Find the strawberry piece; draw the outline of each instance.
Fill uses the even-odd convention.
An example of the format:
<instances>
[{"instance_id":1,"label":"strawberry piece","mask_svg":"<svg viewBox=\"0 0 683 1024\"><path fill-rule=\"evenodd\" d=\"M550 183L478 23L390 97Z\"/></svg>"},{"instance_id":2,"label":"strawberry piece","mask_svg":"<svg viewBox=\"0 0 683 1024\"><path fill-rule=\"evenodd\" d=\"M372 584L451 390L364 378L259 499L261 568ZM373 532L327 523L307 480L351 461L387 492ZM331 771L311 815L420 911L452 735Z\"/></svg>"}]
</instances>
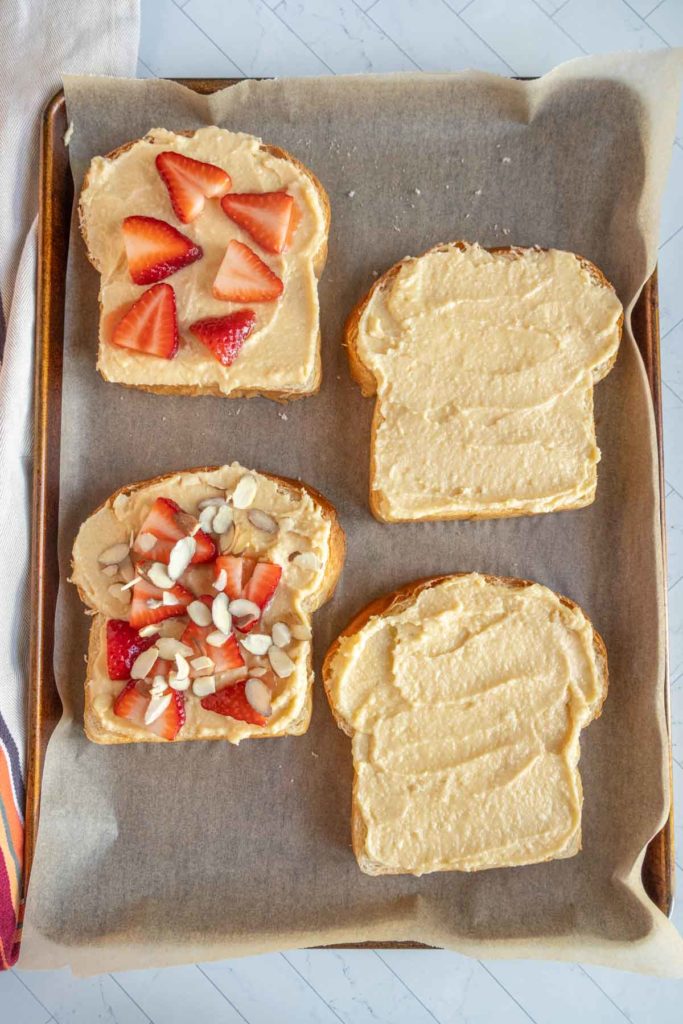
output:
<instances>
[{"instance_id":1,"label":"strawberry piece","mask_svg":"<svg viewBox=\"0 0 683 1024\"><path fill-rule=\"evenodd\" d=\"M186 224L194 221L204 209L205 199L224 195L231 188L231 178L224 170L212 164L199 161L173 151L165 151L156 156L156 167L168 191L173 210L180 221Z\"/></svg>"},{"instance_id":2,"label":"strawberry piece","mask_svg":"<svg viewBox=\"0 0 683 1024\"><path fill-rule=\"evenodd\" d=\"M109 619L107 623L106 632L107 654L107 667L110 680L126 680L130 678L130 670L138 655L153 645L159 637L155 635L150 637L140 637L138 632L125 620Z\"/></svg>"},{"instance_id":3,"label":"strawberry piece","mask_svg":"<svg viewBox=\"0 0 683 1024\"><path fill-rule=\"evenodd\" d=\"M174 740L185 721L185 706L184 699L181 693L171 690L165 692L171 694L171 700L168 706L161 715L147 726L143 720L150 702L150 695L138 681L131 680L126 685L115 700L113 708L115 714L167 740Z\"/></svg>"},{"instance_id":4,"label":"strawberry piece","mask_svg":"<svg viewBox=\"0 0 683 1024\"><path fill-rule=\"evenodd\" d=\"M194 648L197 656L208 656L214 663L214 672L219 673L242 668L245 664L235 636L231 634L223 645L215 647L207 643L207 637L216 630L213 624L203 628L191 620L181 637L181 642L185 643ZM198 599L211 608L213 598L207 594ZM194 676L192 668L189 675Z\"/></svg>"},{"instance_id":5,"label":"strawberry piece","mask_svg":"<svg viewBox=\"0 0 683 1024\"><path fill-rule=\"evenodd\" d=\"M271 301L279 297L284 289L283 283L263 261L246 245L233 239L229 243L213 284L213 294L215 298L226 301L250 303Z\"/></svg>"},{"instance_id":6,"label":"strawberry piece","mask_svg":"<svg viewBox=\"0 0 683 1024\"><path fill-rule=\"evenodd\" d=\"M201 706L206 710L212 711L220 715L234 718L258 726L265 726L267 722L266 718L254 710L247 700L245 692L246 679L224 687L216 692L201 699Z\"/></svg>"},{"instance_id":7,"label":"strawberry piece","mask_svg":"<svg viewBox=\"0 0 683 1024\"><path fill-rule=\"evenodd\" d=\"M256 316L252 310L245 309L236 311L224 317L214 318L209 318L195 322L189 326L190 332L202 342L222 365L227 367L231 366L239 354L244 342L250 335L256 321Z\"/></svg>"},{"instance_id":8,"label":"strawberry piece","mask_svg":"<svg viewBox=\"0 0 683 1024\"><path fill-rule=\"evenodd\" d=\"M256 564L256 559L225 554L218 557L215 563L216 579L222 570L226 571L227 581L224 589L231 601L243 596L244 587L250 578Z\"/></svg>"},{"instance_id":9,"label":"strawberry piece","mask_svg":"<svg viewBox=\"0 0 683 1024\"><path fill-rule=\"evenodd\" d=\"M179 345L175 297L174 289L169 284L157 284L142 294L118 322L111 333L111 343L117 346L138 351L161 358L172 359L177 353Z\"/></svg>"},{"instance_id":10,"label":"strawberry piece","mask_svg":"<svg viewBox=\"0 0 683 1024\"><path fill-rule=\"evenodd\" d=\"M242 228L266 251L277 254L282 252L285 246L291 219L292 209L294 201L292 196L282 191L277 192L232 194L225 195L221 201L221 206L226 215Z\"/></svg>"},{"instance_id":11,"label":"strawberry piece","mask_svg":"<svg viewBox=\"0 0 683 1024\"><path fill-rule=\"evenodd\" d=\"M267 562L258 562L244 591L244 597L248 600L254 602L263 612L271 600L282 576L282 569L279 564Z\"/></svg>"},{"instance_id":12,"label":"strawberry piece","mask_svg":"<svg viewBox=\"0 0 683 1024\"><path fill-rule=\"evenodd\" d=\"M292 206L290 220L284 244L284 251L288 251L290 248L297 230L303 218L303 214L299 205L294 199Z\"/></svg>"},{"instance_id":13,"label":"strawberry piece","mask_svg":"<svg viewBox=\"0 0 683 1024\"><path fill-rule=\"evenodd\" d=\"M171 499L158 497L152 506L141 527L133 547L134 553L144 559L168 564L171 552L176 542L191 533L197 525L196 518L185 512ZM214 541L201 529L194 534L196 548L191 564L195 564L212 561L217 551ZM139 540L140 534L151 534L157 538L157 543L150 549L144 550L140 545Z\"/></svg>"},{"instance_id":14,"label":"strawberry piece","mask_svg":"<svg viewBox=\"0 0 683 1024\"><path fill-rule=\"evenodd\" d=\"M178 583L169 592L175 597L178 603L174 605L165 605L161 603L164 592L146 580L142 579L134 586L129 620L130 625L137 629L145 625L156 623L168 618L185 614L186 608L194 599L194 595ZM155 602L152 606L147 602ZM159 601L159 607L154 605Z\"/></svg>"},{"instance_id":15,"label":"strawberry piece","mask_svg":"<svg viewBox=\"0 0 683 1024\"><path fill-rule=\"evenodd\" d=\"M244 598L255 603L263 613L273 596L281 578L283 568L275 563L257 561L253 559L228 555L223 555L216 559L216 577L220 575L221 570L225 570L227 577L225 591L231 600ZM253 619L239 622L238 628L241 633L249 633L260 619L260 615Z\"/></svg>"},{"instance_id":16,"label":"strawberry piece","mask_svg":"<svg viewBox=\"0 0 683 1024\"><path fill-rule=\"evenodd\" d=\"M124 243L130 276L137 285L151 284L160 281L199 259L203 256L203 250L189 238L164 221L146 216L131 216L124 219L123 224Z\"/></svg>"}]
</instances>

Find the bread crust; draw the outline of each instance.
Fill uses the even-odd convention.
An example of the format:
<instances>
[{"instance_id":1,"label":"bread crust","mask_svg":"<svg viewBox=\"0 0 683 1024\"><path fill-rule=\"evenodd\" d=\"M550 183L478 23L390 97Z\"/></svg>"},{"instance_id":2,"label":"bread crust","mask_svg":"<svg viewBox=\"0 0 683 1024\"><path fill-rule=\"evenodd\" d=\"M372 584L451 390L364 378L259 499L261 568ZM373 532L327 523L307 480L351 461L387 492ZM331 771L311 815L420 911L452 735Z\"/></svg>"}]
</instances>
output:
<instances>
[{"instance_id":1,"label":"bread crust","mask_svg":"<svg viewBox=\"0 0 683 1024\"><path fill-rule=\"evenodd\" d=\"M97 366L98 371L104 380L135 390L140 390L155 394L194 395L210 395L226 398L240 398L265 397L283 404L317 393L322 382L321 335L319 330L318 334L316 360L312 378L303 390L274 390L255 388L245 388L232 391L227 395L215 385L137 385L119 381L113 381ZM326 263L328 251L328 240L331 217L331 208L328 194L317 176L299 160L281 147L261 143L260 150L279 159L288 161L310 180L317 193L323 212L325 227L324 237L313 258L313 267L316 278L320 279ZM80 231L85 245L88 260L97 271L101 271L89 243L83 204L83 196L90 184L90 169L85 173L78 200L78 218ZM133 140L123 144L105 155L105 159L114 161L139 142L155 143L150 134L138 140ZM183 130L174 134L190 138L194 136L195 131ZM102 305L99 301L100 319L102 314ZM102 341L98 340L98 348Z\"/></svg>"},{"instance_id":2,"label":"bread crust","mask_svg":"<svg viewBox=\"0 0 683 1024\"><path fill-rule=\"evenodd\" d=\"M416 257L409 256L402 259L379 276L365 296L358 301L347 318L344 337L351 375L358 384L364 397L373 397L377 390L377 381L372 371L363 361L359 353L360 321L375 292L387 289L404 266L435 252L446 251L454 247L463 251L471 247L471 243L456 240L451 242L437 244ZM383 507L381 493L373 488L373 477L372 468L374 464L376 440L381 419L380 403L376 402L371 425L369 503L372 514L380 522L471 520L498 519L525 516L535 514L523 509L487 510L468 512L453 511L421 516L414 519L395 517ZM592 279L601 286L614 290L612 285L598 266L583 256L573 254L581 266L588 271ZM485 248L488 253L507 255L510 259L519 258L529 251L550 251L545 247L532 247L503 246ZM594 487L591 492L557 506L553 511L566 511L586 507L594 502L595 492ZM618 346L613 356L593 369L593 384L597 383L607 375L614 365L618 354ZM618 321L618 331L621 340L624 319L623 312Z\"/></svg>"},{"instance_id":3,"label":"bread crust","mask_svg":"<svg viewBox=\"0 0 683 1024\"><path fill-rule=\"evenodd\" d=\"M390 614L410 605L421 592L449 580L465 577L472 573L456 573L414 580L393 591L374 599L358 612L338 636L327 651L322 666L323 684L330 709L337 725L347 736L353 737L354 732L336 708L331 690L332 662L339 649L342 639L359 632L371 618ZM354 767L351 824L352 848L361 869L364 873L375 876L401 873L370 860L364 853L367 830L359 806L357 795L357 774ZM593 644L601 689L600 701L595 706L592 722L600 716L607 694L609 682L607 650L603 639L578 604L566 596L556 594L561 603L571 610L579 610L590 624L593 631ZM536 581L488 574L479 574L488 583L501 585L514 589L524 589L530 586L538 585ZM572 856L581 849L580 833L572 839L563 854L548 859L558 859L562 856Z\"/></svg>"},{"instance_id":4,"label":"bread crust","mask_svg":"<svg viewBox=\"0 0 683 1024\"><path fill-rule=\"evenodd\" d=\"M346 539L334 506L316 488L297 480L255 470L254 472L299 495L305 492L320 507L323 517L330 522L329 554L321 585L306 605L306 610L310 615L332 598L345 561ZM130 727L121 719L122 733L113 735L110 731L101 728L93 703L92 688L85 686L84 726L87 737L95 743L112 744L136 742L168 742L155 734ZM100 637L102 624L107 619L92 604L83 589L76 583L79 596L92 618L87 657L86 681L93 676L95 663L101 651ZM300 717L285 729L257 734L248 738L255 739L289 735L301 735L307 731L312 713L312 692L314 679L312 660L312 644L308 651L308 681L305 705ZM120 495L127 496L145 488L157 485L179 475L176 471L121 487L92 511L91 516L106 508L111 508ZM183 470L182 474L209 473L218 470L221 466L205 466ZM206 739L221 740L221 736L213 736Z\"/></svg>"}]
</instances>

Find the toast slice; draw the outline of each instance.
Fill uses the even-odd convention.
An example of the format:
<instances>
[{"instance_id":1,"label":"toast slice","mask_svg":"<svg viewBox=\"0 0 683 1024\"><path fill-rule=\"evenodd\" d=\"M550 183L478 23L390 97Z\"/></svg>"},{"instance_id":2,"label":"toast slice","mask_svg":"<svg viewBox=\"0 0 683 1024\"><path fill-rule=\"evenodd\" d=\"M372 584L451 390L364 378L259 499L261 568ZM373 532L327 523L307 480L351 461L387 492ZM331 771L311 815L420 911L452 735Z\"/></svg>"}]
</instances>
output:
<instances>
[{"instance_id":1,"label":"toast slice","mask_svg":"<svg viewBox=\"0 0 683 1024\"><path fill-rule=\"evenodd\" d=\"M476 574L461 574L416 581L370 603L353 620L328 651L323 667L323 679L330 706L339 727L352 738L354 773L351 828L353 848L361 870L367 874L420 874L436 871L471 871L528 864L575 855L581 848L582 785L578 769L580 731L600 714L609 683L605 645L580 608L572 601L530 581Z\"/></svg>"},{"instance_id":2,"label":"toast slice","mask_svg":"<svg viewBox=\"0 0 683 1024\"><path fill-rule=\"evenodd\" d=\"M313 173L289 153L249 135L208 126L191 133L158 129L91 162L79 199L80 226L90 262L100 274L100 316L97 369L105 380L158 393L244 397L261 395L283 402L317 392L321 379L318 282L326 261L331 206L325 190ZM165 298L166 332L135 304L152 290ZM208 333L192 326L216 318L222 322ZM176 324L175 343L171 316L174 302Z\"/></svg>"},{"instance_id":3,"label":"toast slice","mask_svg":"<svg viewBox=\"0 0 683 1024\"><path fill-rule=\"evenodd\" d=\"M303 734L310 722L313 678L310 615L332 596L344 561L345 539L333 506L313 488L294 480L248 470L236 463L169 474L119 489L82 524L73 547L72 580L92 617L85 686L85 732L96 743L157 742L168 740L225 739L237 745L242 739Z\"/></svg>"},{"instance_id":4,"label":"toast slice","mask_svg":"<svg viewBox=\"0 0 683 1024\"><path fill-rule=\"evenodd\" d=\"M374 516L384 521L499 518L583 507L594 501L599 457L593 415L593 386L608 373L616 358L624 313L613 288L595 264L573 253L535 248L485 249L477 245L458 241L439 245L417 258L408 257L383 274L349 316L345 336L352 374L366 396L376 395L371 442L370 503Z\"/></svg>"}]
</instances>

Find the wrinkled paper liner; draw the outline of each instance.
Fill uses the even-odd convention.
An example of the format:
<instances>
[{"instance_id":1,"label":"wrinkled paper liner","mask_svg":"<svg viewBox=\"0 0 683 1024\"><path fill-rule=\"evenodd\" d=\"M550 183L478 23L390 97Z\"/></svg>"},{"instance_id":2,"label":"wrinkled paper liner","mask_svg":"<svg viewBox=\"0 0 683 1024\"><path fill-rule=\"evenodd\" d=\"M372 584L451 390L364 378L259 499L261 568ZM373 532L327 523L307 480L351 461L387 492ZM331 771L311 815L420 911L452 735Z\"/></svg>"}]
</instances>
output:
<instances>
[{"instance_id":1,"label":"wrinkled paper liner","mask_svg":"<svg viewBox=\"0 0 683 1024\"><path fill-rule=\"evenodd\" d=\"M370 516L367 500L371 409L350 377L341 338L345 317L381 272L403 257L452 239L565 248L597 262L629 308L655 266L659 203L670 157L683 51L578 59L529 84L480 73L369 76L247 82L205 98L171 82L67 78L73 176L79 187L90 159L160 126L181 130L212 124L253 133L290 151L315 171L329 192L332 208L329 260L321 284L324 377L320 394L285 407L266 401L155 396L104 383L96 372L98 274L89 266L74 220L70 249L63 383L60 519L61 575L55 662L65 713L46 754L39 836L24 928L23 967L70 965L79 973L159 965L319 944L411 939L483 957L535 957L587 961L664 974L683 974L683 941L642 890L640 868L646 844L666 820L669 811L668 746L664 708L664 596L654 420L642 362L627 325L617 366L596 390L597 435L602 452L596 502L586 510L499 521L381 525ZM351 753L349 740L334 725L318 674L325 650L354 613L371 599L419 576L471 570L535 579L580 603L604 637L609 655L610 689L603 715L582 734L583 851L574 858L508 870L373 878L360 873L350 846ZM82 729L84 662L89 621L68 578L72 543L81 521L116 488L163 472L232 461L305 480L335 503L348 536L348 557L337 595L314 619L316 678L313 722L306 736L257 742L100 746L87 742Z\"/></svg>"}]
</instances>

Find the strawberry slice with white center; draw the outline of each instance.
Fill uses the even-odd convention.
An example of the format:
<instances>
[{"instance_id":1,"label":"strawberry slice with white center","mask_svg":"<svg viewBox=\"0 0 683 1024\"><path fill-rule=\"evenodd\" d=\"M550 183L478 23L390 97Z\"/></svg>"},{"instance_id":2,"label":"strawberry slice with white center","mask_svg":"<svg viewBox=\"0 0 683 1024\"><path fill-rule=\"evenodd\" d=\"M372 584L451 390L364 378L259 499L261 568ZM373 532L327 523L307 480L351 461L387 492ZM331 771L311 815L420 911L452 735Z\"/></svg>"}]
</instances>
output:
<instances>
[{"instance_id":1,"label":"strawberry slice with white center","mask_svg":"<svg viewBox=\"0 0 683 1024\"><path fill-rule=\"evenodd\" d=\"M262 193L232 193L223 197L221 206L226 215L242 228L266 251L277 254L284 250L290 225L294 200L292 196L282 191Z\"/></svg>"},{"instance_id":2,"label":"strawberry slice with white center","mask_svg":"<svg viewBox=\"0 0 683 1024\"><path fill-rule=\"evenodd\" d=\"M188 513L184 512L175 501L160 496L155 501L141 526L133 547L134 554L149 561L168 564L171 552L177 541L191 534L197 525L197 519ZM190 564L204 563L213 560L217 552L216 546L211 537L200 529L193 534L196 545L195 551ZM149 546L151 542L147 539L150 535L157 540L153 546Z\"/></svg>"},{"instance_id":3,"label":"strawberry slice with white center","mask_svg":"<svg viewBox=\"0 0 683 1024\"><path fill-rule=\"evenodd\" d=\"M184 615L187 607L194 599L194 595L180 584L176 584L170 590L164 591L144 579L140 579L134 586L129 619L130 625L138 630L143 626L160 622L167 618ZM177 603L171 605L163 603L163 593L169 593L175 598Z\"/></svg>"},{"instance_id":4,"label":"strawberry slice with white center","mask_svg":"<svg viewBox=\"0 0 683 1024\"><path fill-rule=\"evenodd\" d=\"M213 624L203 628L191 620L181 637L181 642L193 648L197 656L206 656L214 662L213 674L217 674L243 668L245 663L235 637L232 633L223 644L217 647L207 643L207 637L217 630ZM210 608L213 600L209 595L205 595L199 599ZM194 678L196 674L190 665L190 676Z\"/></svg>"},{"instance_id":5,"label":"strawberry slice with white center","mask_svg":"<svg viewBox=\"0 0 683 1024\"><path fill-rule=\"evenodd\" d=\"M203 250L188 237L164 221L152 217L134 215L125 218L122 226L126 255L131 278L138 285L152 284L162 280L203 257Z\"/></svg>"},{"instance_id":6,"label":"strawberry slice with white center","mask_svg":"<svg viewBox=\"0 0 683 1024\"><path fill-rule=\"evenodd\" d=\"M166 740L174 740L185 721L185 705L182 693L168 689L163 697L170 695L170 700L160 716L149 724L145 724L145 716L150 705L151 697L145 685L132 679L126 685L116 699L113 708L115 714L145 729Z\"/></svg>"},{"instance_id":7,"label":"strawberry slice with white center","mask_svg":"<svg viewBox=\"0 0 683 1024\"><path fill-rule=\"evenodd\" d=\"M221 570L225 570L227 581L224 589L231 601L239 598L243 598L256 604L260 610L260 616L246 621L240 621L237 626L240 632L247 633L252 630L272 599L282 576L282 568L279 564L231 555L222 555L216 559L216 578L220 576Z\"/></svg>"},{"instance_id":8,"label":"strawberry slice with white center","mask_svg":"<svg viewBox=\"0 0 683 1024\"><path fill-rule=\"evenodd\" d=\"M213 284L213 296L220 300L235 302L252 303L273 301L283 293L284 287L283 282L259 257L255 252L246 245L233 239L229 243Z\"/></svg>"},{"instance_id":9,"label":"strawberry slice with white center","mask_svg":"<svg viewBox=\"0 0 683 1024\"><path fill-rule=\"evenodd\" d=\"M131 626L129 622L122 620L111 619L107 621L106 632L107 656L107 666L109 678L113 680L126 680L130 678L130 670L137 657L156 642L159 636L141 637L136 629Z\"/></svg>"},{"instance_id":10,"label":"strawberry slice with white center","mask_svg":"<svg viewBox=\"0 0 683 1024\"><path fill-rule=\"evenodd\" d=\"M189 331L210 350L215 357L222 365L227 367L231 366L239 354L244 342L250 335L257 320L253 310L245 309L236 311L224 317L209 318L195 322L189 326Z\"/></svg>"},{"instance_id":11,"label":"strawberry slice with white center","mask_svg":"<svg viewBox=\"0 0 683 1024\"><path fill-rule=\"evenodd\" d=\"M228 685L202 699L200 703L203 708L223 716L229 717L259 726L267 725L267 719L253 708L247 699L245 692L247 680L243 680Z\"/></svg>"},{"instance_id":12,"label":"strawberry slice with white center","mask_svg":"<svg viewBox=\"0 0 683 1024\"><path fill-rule=\"evenodd\" d=\"M187 224L193 221L203 212L206 198L222 197L231 188L231 178L223 169L210 163L202 162L173 151L165 151L156 156L156 167L168 191L173 210L180 221Z\"/></svg>"},{"instance_id":13,"label":"strawberry slice with white center","mask_svg":"<svg viewBox=\"0 0 683 1024\"><path fill-rule=\"evenodd\" d=\"M111 343L119 347L130 349L161 358L172 359L177 353L179 345L175 297L174 289L169 285L161 283L154 286L142 294L115 326L111 336Z\"/></svg>"}]
</instances>

